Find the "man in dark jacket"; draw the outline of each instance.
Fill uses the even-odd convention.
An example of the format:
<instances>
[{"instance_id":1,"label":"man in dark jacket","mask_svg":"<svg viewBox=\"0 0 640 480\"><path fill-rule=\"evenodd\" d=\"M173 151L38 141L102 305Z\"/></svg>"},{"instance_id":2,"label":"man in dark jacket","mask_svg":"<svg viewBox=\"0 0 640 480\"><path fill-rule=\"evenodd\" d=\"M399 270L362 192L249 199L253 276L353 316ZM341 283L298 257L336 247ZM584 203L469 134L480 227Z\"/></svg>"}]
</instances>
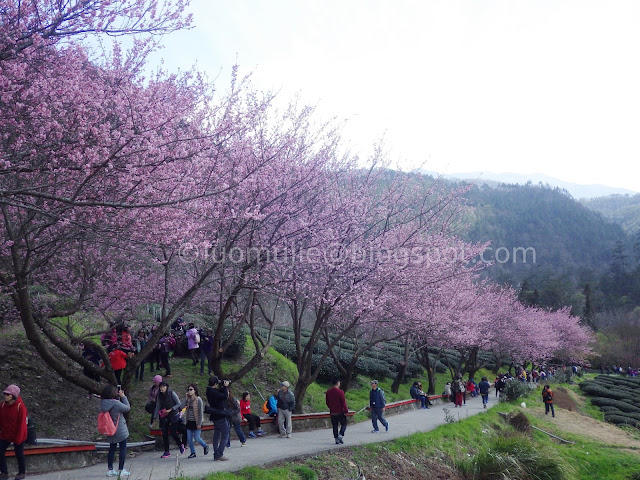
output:
<instances>
[{"instance_id":1,"label":"man in dark jacket","mask_svg":"<svg viewBox=\"0 0 640 480\"><path fill-rule=\"evenodd\" d=\"M290 389L290 383L287 381L283 381L277 395L278 419L278 425L280 433L279 437L291 438L292 426L291 416L295 406L295 398L293 393Z\"/></svg>"},{"instance_id":2,"label":"man in dark jacket","mask_svg":"<svg viewBox=\"0 0 640 480\"><path fill-rule=\"evenodd\" d=\"M226 404L228 397L228 389L229 383L227 380L221 381L215 376L209 378L209 385L206 391L206 395L209 405L204 411L210 414L210 418L214 426L213 443L214 461L226 461L229 459L224 456L224 450L228 442L230 430L228 417L225 412L229 412L226 408Z\"/></svg>"},{"instance_id":3,"label":"man in dark jacket","mask_svg":"<svg viewBox=\"0 0 640 480\"><path fill-rule=\"evenodd\" d=\"M373 429L372 433L379 433L378 424L378 418L387 432L389 429L389 425L385 418L383 413L386 405L386 399L383 390L378 388L378 380L371 380L370 403L370 407L372 419Z\"/></svg>"},{"instance_id":4,"label":"man in dark jacket","mask_svg":"<svg viewBox=\"0 0 640 480\"><path fill-rule=\"evenodd\" d=\"M326 391L326 403L329 409L335 442L337 444L342 444L347 425L346 413L348 413L348 408L347 406L344 392L340 389L341 381L340 379L334 378L332 382L333 387ZM338 424L342 425L339 432L338 430Z\"/></svg>"}]
</instances>

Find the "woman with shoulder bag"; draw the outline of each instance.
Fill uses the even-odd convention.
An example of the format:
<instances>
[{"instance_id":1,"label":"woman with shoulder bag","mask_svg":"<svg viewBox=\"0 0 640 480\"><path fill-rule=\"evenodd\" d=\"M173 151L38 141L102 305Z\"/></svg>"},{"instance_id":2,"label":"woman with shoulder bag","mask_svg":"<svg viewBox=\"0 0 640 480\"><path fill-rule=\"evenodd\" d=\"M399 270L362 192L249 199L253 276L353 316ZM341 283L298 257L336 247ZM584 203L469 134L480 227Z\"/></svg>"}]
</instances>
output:
<instances>
[{"instance_id":1,"label":"woman with shoulder bag","mask_svg":"<svg viewBox=\"0 0 640 480\"><path fill-rule=\"evenodd\" d=\"M170 457L169 446L169 432L178 445L181 454L185 452L185 447L178 434L181 425L179 414L180 406L180 402L179 398L175 392L169 390L169 384L165 381L160 382L159 392L157 398L156 406L153 418L159 417L160 426L162 430L164 452L161 458L166 458Z\"/></svg>"},{"instance_id":2,"label":"woman with shoulder bag","mask_svg":"<svg viewBox=\"0 0 640 480\"><path fill-rule=\"evenodd\" d=\"M182 409L186 408L185 418L186 422L187 441L191 453L188 458L196 458L194 440L203 447L205 456L209 453L209 448L205 441L201 438L201 429L203 421L204 405L202 400L199 394L197 385L192 383L188 387L185 399L180 406Z\"/></svg>"}]
</instances>

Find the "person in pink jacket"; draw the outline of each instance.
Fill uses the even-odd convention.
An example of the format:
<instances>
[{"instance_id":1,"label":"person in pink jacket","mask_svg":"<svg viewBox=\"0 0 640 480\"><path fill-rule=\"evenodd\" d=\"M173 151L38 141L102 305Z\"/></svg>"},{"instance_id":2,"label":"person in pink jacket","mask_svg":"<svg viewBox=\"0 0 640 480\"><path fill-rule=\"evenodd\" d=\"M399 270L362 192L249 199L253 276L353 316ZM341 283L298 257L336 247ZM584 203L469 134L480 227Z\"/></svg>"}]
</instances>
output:
<instances>
[{"instance_id":1,"label":"person in pink jacket","mask_svg":"<svg viewBox=\"0 0 640 480\"><path fill-rule=\"evenodd\" d=\"M20 395L20 388L13 384L6 387L3 393L4 397L4 401L0 404L0 480L8 480L8 472L5 452L12 442L13 443L19 471L15 478L16 480L24 479L26 475L26 471L24 449L25 442L27 438L27 419L28 413L26 408Z\"/></svg>"}]
</instances>

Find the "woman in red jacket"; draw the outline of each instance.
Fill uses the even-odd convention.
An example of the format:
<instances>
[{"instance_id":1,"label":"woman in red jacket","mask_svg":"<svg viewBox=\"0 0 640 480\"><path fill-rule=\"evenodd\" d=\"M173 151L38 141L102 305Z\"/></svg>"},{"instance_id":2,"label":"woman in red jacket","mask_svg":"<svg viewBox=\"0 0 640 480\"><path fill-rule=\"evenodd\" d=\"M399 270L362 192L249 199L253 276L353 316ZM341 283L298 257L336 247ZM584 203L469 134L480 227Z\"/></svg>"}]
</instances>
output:
<instances>
[{"instance_id":1,"label":"woman in red jacket","mask_svg":"<svg viewBox=\"0 0 640 480\"><path fill-rule=\"evenodd\" d=\"M5 452L12 442L18 463L19 471L15 478L17 480L25 478L26 472L25 463L24 446L27 436L27 410L20 395L20 388L16 385L11 384L3 391L4 400L0 405L0 480L8 480L8 473Z\"/></svg>"}]
</instances>

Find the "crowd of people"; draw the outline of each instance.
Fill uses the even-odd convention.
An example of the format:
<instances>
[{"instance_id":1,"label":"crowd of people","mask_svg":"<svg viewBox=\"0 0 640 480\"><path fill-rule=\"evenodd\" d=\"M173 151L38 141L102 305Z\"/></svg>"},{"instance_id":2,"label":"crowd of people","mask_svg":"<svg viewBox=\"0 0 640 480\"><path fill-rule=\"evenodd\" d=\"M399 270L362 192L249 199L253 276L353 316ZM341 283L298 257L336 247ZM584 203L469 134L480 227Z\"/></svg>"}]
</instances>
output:
<instances>
[{"instance_id":1,"label":"crowd of people","mask_svg":"<svg viewBox=\"0 0 640 480\"><path fill-rule=\"evenodd\" d=\"M212 449L214 461L226 461L225 451L230 445L230 431L233 426L241 446L245 446L247 439L241 427L242 420L248 421L248 438L256 438L266 434L261 425L261 413L274 418L279 438L292 438L293 429L292 414L297 403L289 381L282 381L278 389L268 397L257 413L251 410L251 394L244 390L237 399L230 387L230 382L211 375L211 357L213 338L211 329L203 330L178 318L171 326L171 331L162 336L148 357L141 362L134 375L137 381L144 381L145 365L149 363L149 374L164 369L164 375L155 374L149 390L145 409L150 415L149 428L157 421L162 433L163 451L161 458L171 458L171 439L181 455L189 448L189 460L197 457L196 444L200 445L204 456L208 455L210 448L200 435L206 414L214 426ZM108 436L107 476L129 476L125 463L129 433L126 418L131 407L125 393L120 387L122 373L131 357L140 353L155 330L155 325L148 327L144 323L133 338L127 325L114 326L102 336L101 342L107 351L118 386L106 385L101 392L100 411L109 413L114 426L113 434ZM14 444L19 471L16 479L25 478L24 445L27 433L26 423L27 411L17 385L9 385L4 392L4 401L0 406L0 480L8 480L5 452L9 445ZM202 398L196 383L190 383L182 396L170 388L169 380L171 376L170 355L181 344L185 346L194 367L200 363L200 375L204 374L206 365L209 376L208 386ZM340 379L335 378L326 393L326 404L329 410L335 444L342 444L346 433L348 408ZM482 397L483 408L487 408L491 384L485 376L477 384L472 377L465 382L459 375L447 383L443 392L457 408L466 404L467 395ZM497 398L509 381L542 382L555 374L555 368L517 369L515 376L500 373L493 383ZM385 417L386 397L377 380L372 380L370 384L369 401L373 433L379 433L381 424L387 432L390 424ZM408 392L419 404L422 409L428 409L431 403L420 382L415 381ZM554 416L553 393L549 385L545 385L542 395L546 411ZM100 354L90 347L81 345L83 356L97 366L102 367ZM101 378L86 368L84 374L99 382ZM115 453L119 453L117 471L114 467ZM629 369L629 375L636 373Z\"/></svg>"},{"instance_id":2,"label":"crowd of people","mask_svg":"<svg viewBox=\"0 0 640 480\"><path fill-rule=\"evenodd\" d=\"M151 415L149 425L150 429L158 421L162 436L163 450L161 458L171 458L171 439L181 455L189 448L188 460L197 457L196 444L201 445L203 457L212 451L214 461L226 461L225 451L230 445L230 429L234 428L241 446L245 446L247 440L241 428L242 419L248 421L249 439L267 435L261 426L261 413L274 418L279 438L292 438L293 429L292 414L297 403L289 381L281 381L278 389L266 400L257 413L252 410L250 392L244 391L237 400L232 392L229 381L211 375L203 398L195 382L188 385L182 398L161 375L156 374L149 389L145 410ZM17 385L9 385L4 391L4 401L0 406L0 480L8 480L5 451L13 442L19 470L16 479L25 479L24 446L27 434L26 419L28 414ZM125 468L129 433L126 418L131 406L123 390L109 384L101 391L100 412L108 412L114 426L112 433L108 435L107 476L123 478L130 474ZM340 378L334 378L325 394L325 399L330 415L335 444L343 444L347 428L347 415L349 411ZM470 377L465 383L459 375L445 385L444 393L457 408L466 403L466 395L481 396L483 408L487 408L491 384L485 375L478 384ZM378 380L370 380L369 403L373 433L380 433L380 424L388 432L389 424L384 414L387 404L385 392L380 388ZM420 382L415 381L408 392L424 409L428 409L431 403ZM517 376L499 374L493 383L497 397L508 382L522 380L519 371ZM547 383L542 390L542 399L545 405L545 411L555 417L553 402L554 394ZM208 445L200 434L207 414L214 428L212 445ZM114 468L116 451L118 455L118 469Z\"/></svg>"}]
</instances>

